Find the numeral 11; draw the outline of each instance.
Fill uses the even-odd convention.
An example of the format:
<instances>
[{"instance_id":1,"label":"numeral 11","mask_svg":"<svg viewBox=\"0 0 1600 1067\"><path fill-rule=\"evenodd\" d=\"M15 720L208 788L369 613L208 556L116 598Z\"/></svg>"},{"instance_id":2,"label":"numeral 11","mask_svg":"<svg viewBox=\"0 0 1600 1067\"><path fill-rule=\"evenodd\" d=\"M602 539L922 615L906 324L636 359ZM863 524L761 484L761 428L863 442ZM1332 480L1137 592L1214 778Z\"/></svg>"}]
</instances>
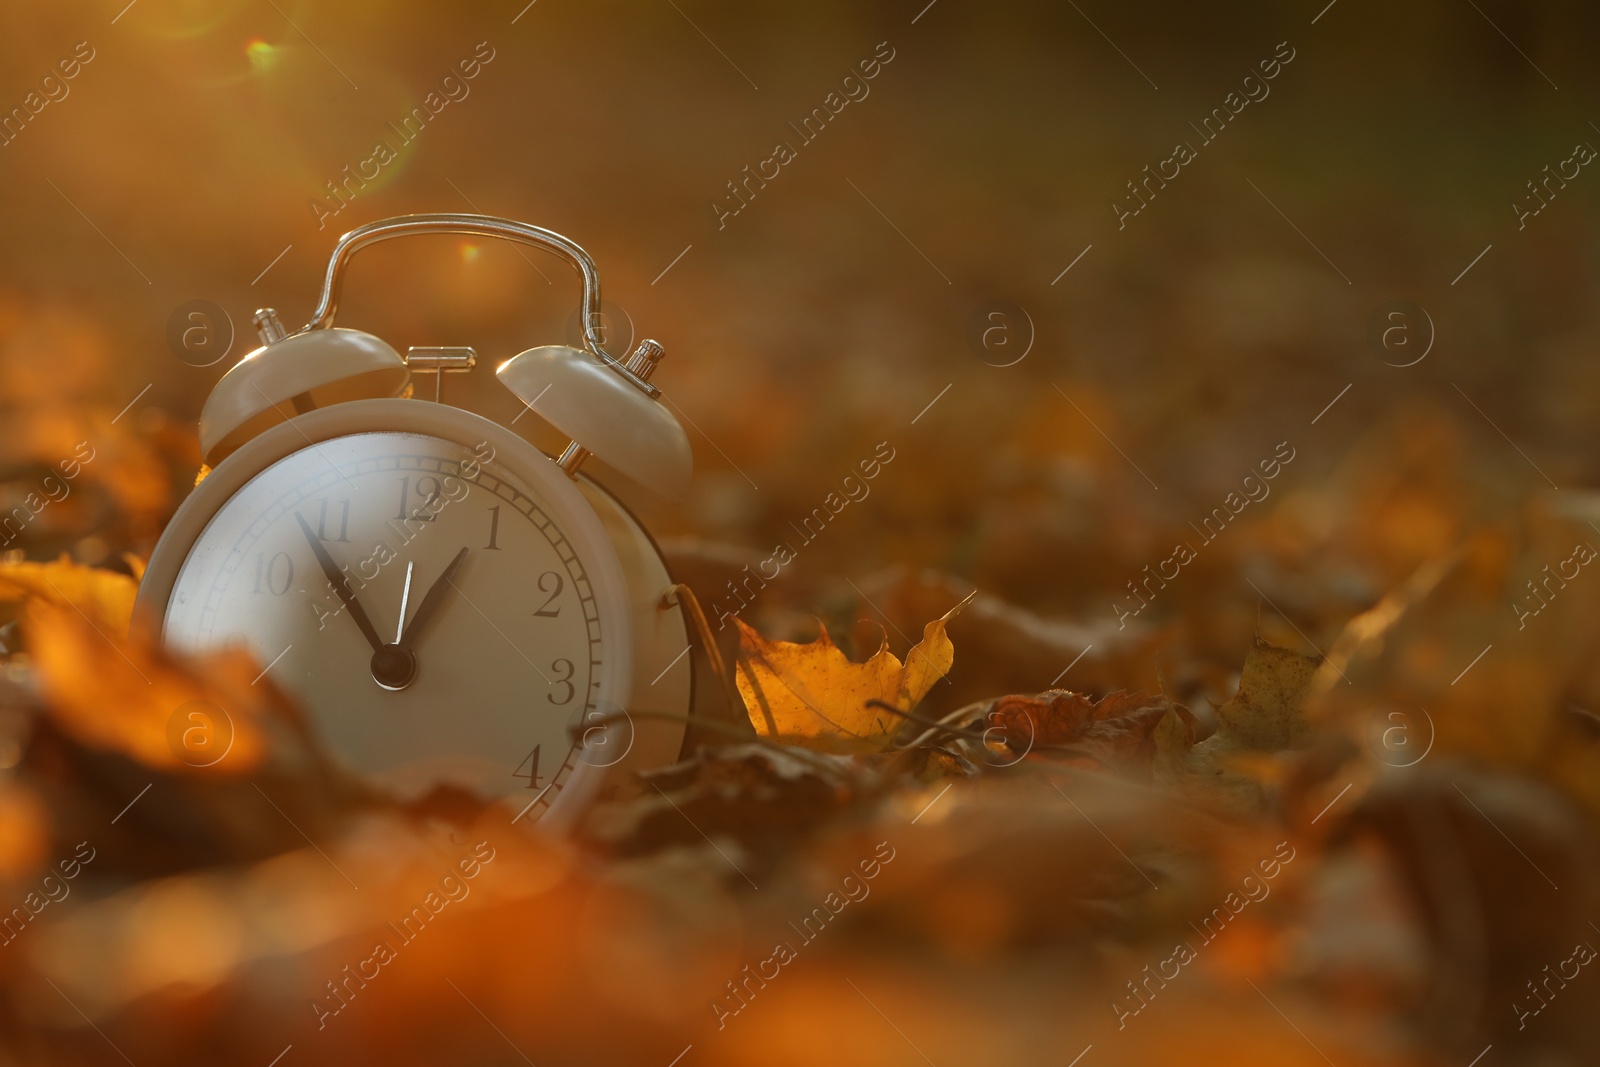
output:
<instances>
[{"instance_id":1,"label":"numeral 11","mask_svg":"<svg viewBox=\"0 0 1600 1067\"><path fill-rule=\"evenodd\" d=\"M341 502L340 530L339 536L330 540L338 543L348 543L348 525L351 503L348 499ZM326 529L328 513L328 499L319 500L319 514L317 526L317 535L319 540L328 541Z\"/></svg>"}]
</instances>

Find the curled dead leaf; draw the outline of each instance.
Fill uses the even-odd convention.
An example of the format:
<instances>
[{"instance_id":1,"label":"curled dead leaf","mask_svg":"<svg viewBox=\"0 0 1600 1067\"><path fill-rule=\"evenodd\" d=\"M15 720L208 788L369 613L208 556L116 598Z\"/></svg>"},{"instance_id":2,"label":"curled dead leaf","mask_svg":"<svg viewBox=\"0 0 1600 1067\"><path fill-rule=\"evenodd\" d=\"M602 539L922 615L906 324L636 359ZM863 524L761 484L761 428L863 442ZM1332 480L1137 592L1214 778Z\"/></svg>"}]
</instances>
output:
<instances>
[{"instance_id":1,"label":"curled dead leaf","mask_svg":"<svg viewBox=\"0 0 1600 1067\"><path fill-rule=\"evenodd\" d=\"M957 747L976 764L999 768L1014 765L1028 758L1054 760L1088 768L1106 768L1148 778L1158 754L1157 729L1169 718L1175 721L1187 743L1192 743L1196 723L1191 711L1157 693L1116 691L1096 701L1074 691L1049 690L1033 695L1010 695L968 706L959 716L948 716L940 725L966 729ZM939 731L933 730L918 741L937 744Z\"/></svg>"}]
</instances>

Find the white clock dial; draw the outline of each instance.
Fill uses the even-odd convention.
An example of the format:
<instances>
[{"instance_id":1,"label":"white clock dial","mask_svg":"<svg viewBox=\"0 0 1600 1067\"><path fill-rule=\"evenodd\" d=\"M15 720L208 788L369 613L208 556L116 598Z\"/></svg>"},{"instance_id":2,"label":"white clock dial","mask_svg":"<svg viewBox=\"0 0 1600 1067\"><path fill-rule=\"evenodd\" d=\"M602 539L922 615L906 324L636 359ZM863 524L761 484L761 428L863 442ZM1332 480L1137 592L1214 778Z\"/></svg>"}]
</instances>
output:
<instances>
[{"instance_id":1,"label":"white clock dial","mask_svg":"<svg viewBox=\"0 0 1600 1067\"><path fill-rule=\"evenodd\" d=\"M551 514L561 511L491 460L490 451L419 433L368 431L307 444L253 476L219 508L196 540L173 584L163 626L169 644L197 650L238 642L249 646L277 683L300 698L329 749L349 765L410 796L444 780L486 795L551 803L579 763L570 726L605 707L602 607L580 531L564 529ZM354 604L345 604L329 577L330 568L347 580Z\"/></svg>"}]
</instances>

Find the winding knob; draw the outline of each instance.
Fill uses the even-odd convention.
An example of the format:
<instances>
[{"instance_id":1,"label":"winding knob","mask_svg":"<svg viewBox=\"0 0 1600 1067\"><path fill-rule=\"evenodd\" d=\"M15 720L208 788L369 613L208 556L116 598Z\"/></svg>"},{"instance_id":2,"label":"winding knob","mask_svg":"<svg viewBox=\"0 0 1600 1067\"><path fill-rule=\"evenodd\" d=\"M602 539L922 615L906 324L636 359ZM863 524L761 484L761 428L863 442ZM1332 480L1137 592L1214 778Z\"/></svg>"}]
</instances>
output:
<instances>
[{"instance_id":1,"label":"winding knob","mask_svg":"<svg viewBox=\"0 0 1600 1067\"><path fill-rule=\"evenodd\" d=\"M275 309L271 308L263 308L256 311L253 317L253 322L259 337L263 345L270 345L282 340L287 337L288 333Z\"/></svg>"},{"instance_id":2,"label":"winding knob","mask_svg":"<svg viewBox=\"0 0 1600 1067\"><path fill-rule=\"evenodd\" d=\"M648 381L656 366L665 354L664 346L652 339L643 339L625 364L627 370L643 380Z\"/></svg>"}]
</instances>

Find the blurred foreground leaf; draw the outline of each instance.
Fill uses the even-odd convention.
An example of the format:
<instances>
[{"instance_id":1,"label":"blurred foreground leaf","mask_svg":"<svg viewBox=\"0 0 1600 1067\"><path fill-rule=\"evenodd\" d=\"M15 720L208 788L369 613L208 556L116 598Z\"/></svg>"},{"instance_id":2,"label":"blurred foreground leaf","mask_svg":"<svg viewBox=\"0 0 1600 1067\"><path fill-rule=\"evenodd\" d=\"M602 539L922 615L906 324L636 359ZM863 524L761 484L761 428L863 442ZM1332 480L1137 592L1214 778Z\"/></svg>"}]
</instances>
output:
<instances>
[{"instance_id":1,"label":"blurred foreground leaf","mask_svg":"<svg viewBox=\"0 0 1600 1067\"><path fill-rule=\"evenodd\" d=\"M120 635L128 629L137 592L137 579L114 571L81 565L64 556L53 562L0 562L0 602L43 602L75 610L94 626L110 635Z\"/></svg>"}]
</instances>

